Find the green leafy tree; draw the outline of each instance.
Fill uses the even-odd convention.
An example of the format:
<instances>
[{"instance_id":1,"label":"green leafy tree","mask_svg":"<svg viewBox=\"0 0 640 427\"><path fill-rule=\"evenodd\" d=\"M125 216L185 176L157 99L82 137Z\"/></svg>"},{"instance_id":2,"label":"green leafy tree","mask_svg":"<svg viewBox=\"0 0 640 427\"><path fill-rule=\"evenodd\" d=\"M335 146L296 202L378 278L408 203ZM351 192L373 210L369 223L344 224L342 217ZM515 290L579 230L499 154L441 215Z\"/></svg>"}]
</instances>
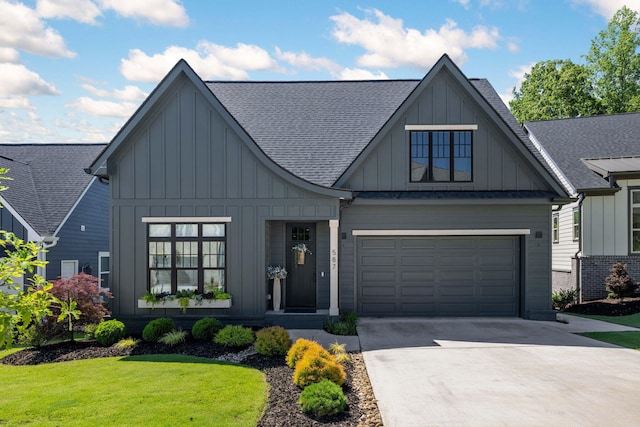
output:
<instances>
[{"instance_id":1,"label":"green leafy tree","mask_svg":"<svg viewBox=\"0 0 640 427\"><path fill-rule=\"evenodd\" d=\"M66 318L68 326L68 331L70 336L70 340L73 341L73 321L79 319L82 313L77 307L77 302L71 299L67 301L60 301L60 313L57 319L58 322L63 322Z\"/></svg>"},{"instance_id":2,"label":"green leafy tree","mask_svg":"<svg viewBox=\"0 0 640 427\"><path fill-rule=\"evenodd\" d=\"M50 305L58 300L48 291L52 288L39 274L33 274L37 267L43 267L46 263L38 259L40 248L33 242L26 242L18 238L12 233L0 229L0 249L3 253L0 262L0 348L11 347L13 343L15 333L24 333L32 322L38 322L46 316L51 314ZM27 273L32 274L31 284L26 291L15 281ZM0 180L6 180L8 169L0 167ZM0 191L5 190L6 186L0 185Z\"/></svg>"},{"instance_id":3,"label":"green leafy tree","mask_svg":"<svg viewBox=\"0 0 640 427\"><path fill-rule=\"evenodd\" d=\"M510 102L510 110L520 123L527 121L552 119L594 115L600 112L600 106L593 93L593 89L588 69L584 66L574 63L570 60L550 60L536 63L526 75L521 87L513 90L514 98Z\"/></svg>"},{"instance_id":4,"label":"green leafy tree","mask_svg":"<svg viewBox=\"0 0 640 427\"><path fill-rule=\"evenodd\" d=\"M592 41L589 52L586 56L587 66L592 74L596 93L601 101L605 113L609 114L636 111L640 110L640 18L636 12L624 6L613 16L606 29L600 32Z\"/></svg>"}]
</instances>

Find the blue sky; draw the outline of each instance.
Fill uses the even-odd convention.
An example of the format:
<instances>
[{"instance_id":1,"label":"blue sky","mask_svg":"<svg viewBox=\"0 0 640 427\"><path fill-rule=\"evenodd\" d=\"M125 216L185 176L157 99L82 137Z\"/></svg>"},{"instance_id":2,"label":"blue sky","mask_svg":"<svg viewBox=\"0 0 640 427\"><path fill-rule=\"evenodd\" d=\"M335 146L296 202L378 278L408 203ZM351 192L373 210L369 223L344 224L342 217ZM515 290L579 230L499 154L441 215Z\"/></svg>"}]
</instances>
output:
<instances>
[{"instance_id":1,"label":"blue sky","mask_svg":"<svg viewBox=\"0 0 640 427\"><path fill-rule=\"evenodd\" d=\"M142 0L46 0L28 1L0 0L0 142L42 143L85 142L108 142L179 58L185 58L204 80L305 80L422 78L442 53L447 53L468 77L486 77L506 101L532 65L540 60L567 59L582 63L591 41L623 4L640 12L640 0L433 0L429 1L323 0L250 1Z\"/></svg>"}]
</instances>

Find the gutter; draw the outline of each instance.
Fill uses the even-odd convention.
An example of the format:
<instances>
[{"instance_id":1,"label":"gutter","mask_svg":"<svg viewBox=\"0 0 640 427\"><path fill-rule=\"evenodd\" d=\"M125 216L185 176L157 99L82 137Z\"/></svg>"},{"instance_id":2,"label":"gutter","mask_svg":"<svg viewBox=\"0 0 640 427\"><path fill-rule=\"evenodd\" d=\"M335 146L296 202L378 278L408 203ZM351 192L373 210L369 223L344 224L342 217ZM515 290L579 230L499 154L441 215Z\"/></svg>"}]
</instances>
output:
<instances>
[{"instance_id":1,"label":"gutter","mask_svg":"<svg viewBox=\"0 0 640 427\"><path fill-rule=\"evenodd\" d=\"M576 290L578 294L578 303L582 303L581 285L582 281L581 260L582 257L583 227L582 202L583 203L585 197L585 193L579 193L578 198L578 202L579 224L579 229L580 233L578 241L578 251L573 255L576 260Z\"/></svg>"},{"instance_id":2,"label":"gutter","mask_svg":"<svg viewBox=\"0 0 640 427\"><path fill-rule=\"evenodd\" d=\"M46 262L46 252L50 249L56 246L60 238L56 236L43 236L40 242L42 250L38 253L37 260ZM46 279L46 266L44 267L37 267L37 274L41 276Z\"/></svg>"}]
</instances>

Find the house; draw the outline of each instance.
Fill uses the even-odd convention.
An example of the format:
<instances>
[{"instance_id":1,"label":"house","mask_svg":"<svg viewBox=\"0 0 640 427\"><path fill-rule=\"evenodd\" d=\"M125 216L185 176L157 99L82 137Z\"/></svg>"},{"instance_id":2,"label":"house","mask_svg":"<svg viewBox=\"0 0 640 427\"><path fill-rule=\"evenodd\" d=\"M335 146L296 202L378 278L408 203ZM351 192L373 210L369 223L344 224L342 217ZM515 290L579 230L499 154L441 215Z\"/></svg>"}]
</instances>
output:
<instances>
[{"instance_id":1,"label":"house","mask_svg":"<svg viewBox=\"0 0 640 427\"><path fill-rule=\"evenodd\" d=\"M0 167L9 169L7 175L13 180L2 182L9 188L0 194L0 229L13 232L21 239L40 243L47 250L40 256L49 263L37 273L49 280L56 280L61 276L70 277L74 274L83 271L103 278L102 286L108 287L109 259L109 188L96 177L89 176L82 169L103 150L106 144L0 144Z\"/></svg>"},{"instance_id":2,"label":"house","mask_svg":"<svg viewBox=\"0 0 640 427\"><path fill-rule=\"evenodd\" d=\"M640 280L640 113L623 114L530 122L524 125L531 139L543 152L547 162L566 189L576 201L554 209L552 228L553 241L552 250L553 289L579 289L581 301L607 297L604 281L614 263L621 262L627 265L631 277Z\"/></svg>"},{"instance_id":3,"label":"house","mask_svg":"<svg viewBox=\"0 0 640 427\"><path fill-rule=\"evenodd\" d=\"M113 312L119 319L142 320L165 315L186 319L212 315L229 321L283 324L352 311L364 316L519 316L530 319L551 319L551 207L567 201L569 197L487 80L468 79L445 54L421 80L262 82L205 82L181 59L89 167L89 172L110 181ZM213 309L195 306L183 314L177 309L147 308L140 299L149 291L203 290L222 288L233 295L231 308ZM264 270L271 265L282 265L290 272L283 284L281 311L272 311L272 292ZM292 248L303 243L310 250L303 265L295 263Z\"/></svg>"}]
</instances>

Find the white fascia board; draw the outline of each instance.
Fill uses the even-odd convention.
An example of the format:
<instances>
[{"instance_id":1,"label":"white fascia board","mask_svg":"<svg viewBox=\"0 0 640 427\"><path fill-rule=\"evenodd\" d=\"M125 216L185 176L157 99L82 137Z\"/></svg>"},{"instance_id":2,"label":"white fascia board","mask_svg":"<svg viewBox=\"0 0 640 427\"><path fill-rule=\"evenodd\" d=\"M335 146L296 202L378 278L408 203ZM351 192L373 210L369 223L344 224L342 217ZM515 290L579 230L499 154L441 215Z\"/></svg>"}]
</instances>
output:
<instances>
[{"instance_id":1,"label":"white fascia board","mask_svg":"<svg viewBox=\"0 0 640 427\"><path fill-rule=\"evenodd\" d=\"M227 223L232 222L232 217L142 217L142 222L145 223Z\"/></svg>"},{"instance_id":2,"label":"white fascia board","mask_svg":"<svg viewBox=\"0 0 640 427\"><path fill-rule=\"evenodd\" d=\"M405 131L470 131L479 129L477 124L443 124L439 125L429 124L424 125L405 125Z\"/></svg>"},{"instance_id":3,"label":"white fascia board","mask_svg":"<svg viewBox=\"0 0 640 427\"><path fill-rule=\"evenodd\" d=\"M43 236L42 236L32 228L26 220L2 197L0 197L0 204L3 208L8 210L14 218L15 218L19 221L21 225L25 227L27 231L27 240L35 242L39 242L43 240Z\"/></svg>"},{"instance_id":4,"label":"white fascia board","mask_svg":"<svg viewBox=\"0 0 640 427\"><path fill-rule=\"evenodd\" d=\"M449 229L445 230L352 230L352 235L355 236L484 236L531 235L531 229L467 229L463 230L457 229L454 230Z\"/></svg>"},{"instance_id":5,"label":"white fascia board","mask_svg":"<svg viewBox=\"0 0 640 427\"><path fill-rule=\"evenodd\" d=\"M555 162L547 151L537 139L531 131L527 129L528 136L530 140L542 156L570 196L577 197L577 193L576 189L570 182Z\"/></svg>"}]
</instances>

